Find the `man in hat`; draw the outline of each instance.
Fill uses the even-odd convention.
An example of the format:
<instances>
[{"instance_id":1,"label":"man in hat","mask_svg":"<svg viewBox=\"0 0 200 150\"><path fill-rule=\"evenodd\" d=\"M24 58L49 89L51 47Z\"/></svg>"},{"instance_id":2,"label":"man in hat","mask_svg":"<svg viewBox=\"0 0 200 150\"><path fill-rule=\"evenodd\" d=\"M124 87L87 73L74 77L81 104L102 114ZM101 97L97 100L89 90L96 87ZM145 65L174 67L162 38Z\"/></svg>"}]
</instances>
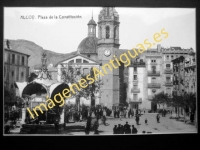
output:
<instances>
[{"instance_id":1,"label":"man in hat","mask_svg":"<svg viewBox=\"0 0 200 150\"><path fill-rule=\"evenodd\" d=\"M133 124L132 127L132 134L137 134L138 131L137 130L134 126Z\"/></svg>"}]
</instances>

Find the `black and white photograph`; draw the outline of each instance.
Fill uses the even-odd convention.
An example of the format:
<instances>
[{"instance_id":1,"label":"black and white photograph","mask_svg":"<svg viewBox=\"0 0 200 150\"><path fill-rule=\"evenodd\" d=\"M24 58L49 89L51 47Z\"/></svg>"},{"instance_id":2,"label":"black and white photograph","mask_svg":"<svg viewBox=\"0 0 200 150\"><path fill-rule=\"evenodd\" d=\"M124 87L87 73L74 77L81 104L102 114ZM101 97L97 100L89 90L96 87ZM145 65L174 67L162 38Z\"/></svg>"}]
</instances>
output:
<instances>
[{"instance_id":1,"label":"black and white photograph","mask_svg":"<svg viewBox=\"0 0 200 150\"><path fill-rule=\"evenodd\" d=\"M36 136L40 135L65 136L78 136L129 135L178 134L183 133L196 134L198 130L197 96L196 37L196 8L166 7L68 7L5 7L3 9L3 115L3 130L4 136Z\"/></svg>"}]
</instances>

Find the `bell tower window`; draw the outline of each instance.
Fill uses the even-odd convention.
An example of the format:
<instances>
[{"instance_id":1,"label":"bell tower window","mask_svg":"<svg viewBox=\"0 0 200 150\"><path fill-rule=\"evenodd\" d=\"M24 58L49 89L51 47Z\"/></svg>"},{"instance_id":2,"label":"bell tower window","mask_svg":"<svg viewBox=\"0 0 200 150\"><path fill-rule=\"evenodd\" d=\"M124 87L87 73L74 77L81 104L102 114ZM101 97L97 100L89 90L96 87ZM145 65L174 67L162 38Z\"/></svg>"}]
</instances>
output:
<instances>
[{"instance_id":1,"label":"bell tower window","mask_svg":"<svg viewBox=\"0 0 200 150\"><path fill-rule=\"evenodd\" d=\"M106 39L109 39L110 35L110 29L108 25L106 28Z\"/></svg>"},{"instance_id":2,"label":"bell tower window","mask_svg":"<svg viewBox=\"0 0 200 150\"><path fill-rule=\"evenodd\" d=\"M116 39L116 26L114 29L114 39Z\"/></svg>"}]
</instances>

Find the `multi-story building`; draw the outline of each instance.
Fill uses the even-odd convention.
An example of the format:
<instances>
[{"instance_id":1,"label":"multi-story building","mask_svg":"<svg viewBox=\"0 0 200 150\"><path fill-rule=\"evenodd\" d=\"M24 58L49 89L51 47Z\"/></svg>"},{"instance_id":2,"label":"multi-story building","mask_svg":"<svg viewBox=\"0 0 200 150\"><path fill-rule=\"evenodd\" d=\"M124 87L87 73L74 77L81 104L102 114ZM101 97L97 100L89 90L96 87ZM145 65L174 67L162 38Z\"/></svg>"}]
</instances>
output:
<instances>
[{"instance_id":1,"label":"multi-story building","mask_svg":"<svg viewBox=\"0 0 200 150\"><path fill-rule=\"evenodd\" d=\"M144 53L139 55L140 58L143 65L142 66L138 64L138 65L133 66L133 64L128 67L128 77L129 79L127 93L127 101L130 105L131 108L137 108L150 110L156 111L158 107L158 109L160 109L168 107L169 106L163 105L161 106L157 104L154 104L151 100L154 95L159 93L163 91L169 95L169 96L173 96L172 95L173 88L180 87L179 90L182 91L183 87L183 85L177 85L178 81L173 81L176 77L181 83L183 82L184 72L184 62L181 66L180 64L181 69L180 72L175 72L176 75L173 75L173 65L171 61L172 60L181 56L190 56L187 54L191 53L192 49L181 49L181 47L177 47L163 48L159 43L156 48L147 49ZM138 85L137 89L141 89L136 92L135 91L133 89L131 93L131 89L135 86L136 88L136 85ZM138 75L134 73L136 69L140 70L141 73L139 74ZM138 79L138 83L140 83L135 85L134 77ZM133 102L137 102L137 105L133 105ZM140 99L141 97L140 102L139 101L139 97ZM180 76L178 75L176 74L180 74ZM138 101L135 100L138 99Z\"/></svg>"},{"instance_id":2,"label":"multi-story building","mask_svg":"<svg viewBox=\"0 0 200 150\"><path fill-rule=\"evenodd\" d=\"M28 63L28 59L30 55L23 53L17 51L10 48L10 46L6 46L8 47L4 48L4 89L5 87L8 91L15 90L14 85L15 87L15 82L23 82L28 81L29 71Z\"/></svg>"},{"instance_id":3,"label":"multi-story building","mask_svg":"<svg viewBox=\"0 0 200 150\"><path fill-rule=\"evenodd\" d=\"M196 56L194 52L191 52L187 57L186 55L185 62L184 70L185 74L184 82L185 90L186 92L190 92L195 93L196 91L197 86L196 82L197 84L196 68L196 59L195 55Z\"/></svg>"}]
</instances>

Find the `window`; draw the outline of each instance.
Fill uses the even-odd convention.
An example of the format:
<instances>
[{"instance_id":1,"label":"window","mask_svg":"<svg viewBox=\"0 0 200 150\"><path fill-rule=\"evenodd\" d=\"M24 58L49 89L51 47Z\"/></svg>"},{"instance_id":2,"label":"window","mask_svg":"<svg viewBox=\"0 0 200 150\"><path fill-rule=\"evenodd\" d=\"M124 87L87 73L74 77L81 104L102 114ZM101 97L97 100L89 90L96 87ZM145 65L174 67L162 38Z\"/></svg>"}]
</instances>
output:
<instances>
[{"instance_id":1,"label":"window","mask_svg":"<svg viewBox=\"0 0 200 150\"><path fill-rule=\"evenodd\" d=\"M133 88L136 89L139 87L137 85L133 85Z\"/></svg>"},{"instance_id":2,"label":"window","mask_svg":"<svg viewBox=\"0 0 200 150\"><path fill-rule=\"evenodd\" d=\"M167 54L166 59L169 60L169 55L168 56Z\"/></svg>"},{"instance_id":3,"label":"window","mask_svg":"<svg viewBox=\"0 0 200 150\"><path fill-rule=\"evenodd\" d=\"M151 80L152 83L156 83L156 78L154 77L152 77Z\"/></svg>"},{"instance_id":4,"label":"window","mask_svg":"<svg viewBox=\"0 0 200 150\"><path fill-rule=\"evenodd\" d=\"M137 94L133 94L133 100L137 100Z\"/></svg>"},{"instance_id":5,"label":"window","mask_svg":"<svg viewBox=\"0 0 200 150\"><path fill-rule=\"evenodd\" d=\"M170 77L166 77L166 82L169 83L171 81Z\"/></svg>"},{"instance_id":6,"label":"window","mask_svg":"<svg viewBox=\"0 0 200 150\"><path fill-rule=\"evenodd\" d=\"M134 72L137 72L137 67L134 67Z\"/></svg>"},{"instance_id":7,"label":"window","mask_svg":"<svg viewBox=\"0 0 200 150\"><path fill-rule=\"evenodd\" d=\"M24 65L24 56L22 56L22 65Z\"/></svg>"},{"instance_id":8,"label":"window","mask_svg":"<svg viewBox=\"0 0 200 150\"><path fill-rule=\"evenodd\" d=\"M156 66L152 66L152 72L155 73L156 73Z\"/></svg>"},{"instance_id":9,"label":"window","mask_svg":"<svg viewBox=\"0 0 200 150\"><path fill-rule=\"evenodd\" d=\"M76 63L81 63L81 59L76 59Z\"/></svg>"},{"instance_id":10,"label":"window","mask_svg":"<svg viewBox=\"0 0 200 150\"><path fill-rule=\"evenodd\" d=\"M11 75L12 73L12 77L14 77L14 71L12 71Z\"/></svg>"},{"instance_id":11,"label":"window","mask_svg":"<svg viewBox=\"0 0 200 150\"><path fill-rule=\"evenodd\" d=\"M84 76L85 75L89 74L89 69L88 68L84 68L83 71Z\"/></svg>"},{"instance_id":12,"label":"window","mask_svg":"<svg viewBox=\"0 0 200 150\"><path fill-rule=\"evenodd\" d=\"M117 30L116 31L117 27L115 27L114 30L114 39L116 39L116 36L117 32L116 34Z\"/></svg>"},{"instance_id":13,"label":"window","mask_svg":"<svg viewBox=\"0 0 200 150\"><path fill-rule=\"evenodd\" d=\"M157 61L155 60L151 60L152 63L155 63Z\"/></svg>"},{"instance_id":14,"label":"window","mask_svg":"<svg viewBox=\"0 0 200 150\"><path fill-rule=\"evenodd\" d=\"M137 80L137 75L134 75L134 80Z\"/></svg>"},{"instance_id":15,"label":"window","mask_svg":"<svg viewBox=\"0 0 200 150\"><path fill-rule=\"evenodd\" d=\"M86 60L83 60L83 63L90 63Z\"/></svg>"},{"instance_id":16,"label":"window","mask_svg":"<svg viewBox=\"0 0 200 150\"><path fill-rule=\"evenodd\" d=\"M171 59L173 60L173 55L171 55Z\"/></svg>"},{"instance_id":17,"label":"window","mask_svg":"<svg viewBox=\"0 0 200 150\"><path fill-rule=\"evenodd\" d=\"M99 30L100 34L99 32L99 37L101 40L102 36L102 29L100 25Z\"/></svg>"},{"instance_id":18,"label":"window","mask_svg":"<svg viewBox=\"0 0 200 150\"><path fill-rule=\"evenodd\" d=\"M24 75L23 71L22 73L21 71L21 79L23 79Z\"/></svg>"},{"instance_id":19,"label":"window","mask_svg":"<svg viewBox=\"0 0 200 150\"><path fill-rule=\"evenodd\" d=\"M110 29L108 25L106 28L106 39L109 39L110 37Z\"/></svg>"},{"instance_id":20,"label":"window","mask_svg":"<svg viewBox=\"0 0 200 150\"><path fill-rule=\"evenodd\" d=\"M12 64L15 64L15 54L12 54Z\"/></svg>"},{"instance_id":21,"label":"window","mask_svg":"<svg viewBox=\"0 0 200 150\"><path fill-rule=\"evenodd\" d=\"M170 64L166 64L166 68L169 69L170 68Z\"/></svg>"},{"instance_id":22,"label":"window","mask_svg":"<svg viewBox=\"0 0 200 150\"><path fill-rule=\"evenodd\" d=\"M91 31L92 33L92 29L91 27Z\"/></svg>"}]
</instances>

